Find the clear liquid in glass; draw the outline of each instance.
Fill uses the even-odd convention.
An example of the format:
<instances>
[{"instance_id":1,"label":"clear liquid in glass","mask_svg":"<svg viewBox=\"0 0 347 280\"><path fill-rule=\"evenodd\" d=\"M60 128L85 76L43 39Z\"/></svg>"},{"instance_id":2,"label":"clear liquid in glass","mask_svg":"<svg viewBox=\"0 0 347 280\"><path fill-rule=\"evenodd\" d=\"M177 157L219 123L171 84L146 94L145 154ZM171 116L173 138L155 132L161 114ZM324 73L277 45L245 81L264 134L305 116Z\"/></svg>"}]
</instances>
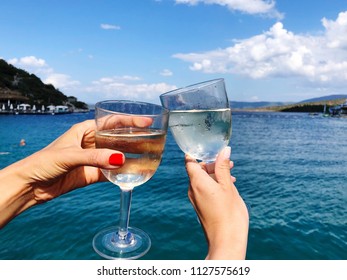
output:
<instances>
[{"instance_id":1,"label":"clear liquid in glass","mask_svg":"<svg viewBox=\"0 0 347 280\"><path fill-rule=\"evenodd\" d=\"M179 110L170 111L169 126L174 137L178 145L182 151L194 158L205 161L211 161L215 160L218 153L221 149L228 145L231 135L231 108L224 108L226 109L204 110Z\"/></svg>"}]
</instances>

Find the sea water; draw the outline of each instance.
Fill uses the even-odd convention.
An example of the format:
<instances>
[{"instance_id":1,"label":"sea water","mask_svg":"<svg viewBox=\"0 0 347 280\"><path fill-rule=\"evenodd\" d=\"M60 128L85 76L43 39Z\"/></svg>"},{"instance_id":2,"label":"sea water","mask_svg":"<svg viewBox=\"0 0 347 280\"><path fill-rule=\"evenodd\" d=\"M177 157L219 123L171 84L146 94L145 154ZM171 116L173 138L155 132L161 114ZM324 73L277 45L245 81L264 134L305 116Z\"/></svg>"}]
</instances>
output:
<instances>
[{"instance_id":1,"label":"sea water","mask_svg":"<svg viewBox=\"0 0 347 280\"><path fill-rule=\"evenodd\" d=\"M232 173L237 179L236 186L250 208L250 226L247 259L347 259L347 139L346 134L347 118L326 118L293 113L261 113L233 112L233 133L230 144L232 148L231 158L235 165ZM14 219L0 231L0 259L100 259L91 246L93 237L100 229L118 224L119 189L111 183L99 183L71 192L51 201L31 208ZM177 145L169 131L162 162L152 179L139 188L134 189L131 212L130 225L140 228L148 233L152 241L152 249L141 259L201 259L205 257L207 248L203 232L187 196L188 181L184 166L184 155ZM94 113L78 114L47 116L0 116L0 169L44 147L77 122L94 118ZM22 138L26 140L26 146L20 147L19 143Z\"/></svg>"}]
</instances>

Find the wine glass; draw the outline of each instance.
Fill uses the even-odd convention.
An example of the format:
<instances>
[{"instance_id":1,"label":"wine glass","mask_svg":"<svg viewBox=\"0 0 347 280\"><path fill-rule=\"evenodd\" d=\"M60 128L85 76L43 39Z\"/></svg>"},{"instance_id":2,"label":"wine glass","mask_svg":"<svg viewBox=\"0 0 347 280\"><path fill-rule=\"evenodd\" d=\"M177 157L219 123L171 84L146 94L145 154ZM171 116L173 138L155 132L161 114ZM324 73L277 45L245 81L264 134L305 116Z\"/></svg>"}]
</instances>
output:
<instances>
[{"instance_id":1,"label":"wine glass","mask_svg":"<svg viewBox=\"0 0 347 280\"><path fill-rule=\"evenodd\" d=\"M96 234L93 240L93 247L96 252L103 257L109 259L136 259L147 253L151 245L151 241L148 235L140 229L133 227L129 227L129 221L131 201L133 188L137 186L142 185L150 179L156 171L161 161L166 139L169 113L168 110L159 105L141 102L120 100L121 101L103 101L96 104L95 108L96 132L95 140L96 144L96 148L106 148L121 151L125 156L125 164L119 168L107 170L101 169L106 178L121 189L119 227L115 226L107 228Z\"/></svg>"},{"instance_id":2,"label":"wine glass","mask_svg":"<svg viewBox=\"0 0 347 280\"><path fill-rule=\"evenodd\" d=\"M224 79L221 78L200 83L177 89L160 95L162 106L170 110L169 127L178 145L183 152L196 159L207 162L211 162L215 160L219 152L229 143L231 135L231 111L225 86Z\"/></svg>"}]
</instances>

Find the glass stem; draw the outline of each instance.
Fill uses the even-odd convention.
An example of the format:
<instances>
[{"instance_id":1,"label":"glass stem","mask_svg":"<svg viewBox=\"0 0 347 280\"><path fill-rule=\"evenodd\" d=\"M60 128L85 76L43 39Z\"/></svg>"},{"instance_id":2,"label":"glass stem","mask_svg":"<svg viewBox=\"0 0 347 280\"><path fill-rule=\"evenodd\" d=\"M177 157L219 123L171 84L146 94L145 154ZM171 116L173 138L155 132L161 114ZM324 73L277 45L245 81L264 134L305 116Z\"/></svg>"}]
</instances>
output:
<instances>
[{"instance_id":1,"label":"glass stem","mask_svg":"<svg viewBox=\"0 0 347 280\"><path fill-rule=\"evenodd\" d=\"M128 233L128 229L130 213L131 202L132 194L132 190L125 190L121 189L120 209L120 214L119 227L118 234L121 240L122 239L126 239Z\"/></svg>"}]
</instances>

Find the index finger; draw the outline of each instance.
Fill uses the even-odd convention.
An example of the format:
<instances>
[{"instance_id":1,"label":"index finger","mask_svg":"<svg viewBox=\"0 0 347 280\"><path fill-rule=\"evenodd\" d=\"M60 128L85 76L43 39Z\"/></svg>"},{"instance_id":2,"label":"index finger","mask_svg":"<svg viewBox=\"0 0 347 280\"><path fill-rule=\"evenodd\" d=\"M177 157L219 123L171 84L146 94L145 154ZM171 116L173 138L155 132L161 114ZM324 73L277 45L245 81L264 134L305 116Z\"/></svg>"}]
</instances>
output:
<instances>
[{"instance_id":1,"label":"index finger","mask_svg":"<svg viewBox=\"0 0 347 280\"><path fill-rule=\"evenodd\" d=\"M135 116L123 114L115 114L111 115L105 116L96 120L97 129L99 130L103 130L119 128L124 127L136 127L141 128L148 127L153 123L153 119L151 117L141 116Z\"/></svg>"}]
</instances>

